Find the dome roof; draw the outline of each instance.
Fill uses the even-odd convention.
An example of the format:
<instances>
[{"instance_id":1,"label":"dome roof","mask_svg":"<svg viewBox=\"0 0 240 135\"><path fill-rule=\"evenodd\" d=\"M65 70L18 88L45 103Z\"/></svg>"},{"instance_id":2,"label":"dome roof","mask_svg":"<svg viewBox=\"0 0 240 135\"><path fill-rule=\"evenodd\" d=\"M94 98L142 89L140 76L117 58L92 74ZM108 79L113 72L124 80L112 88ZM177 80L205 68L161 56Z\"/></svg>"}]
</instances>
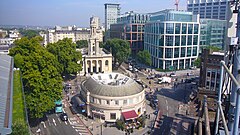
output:
<instances>
[{"instance_id":1,"label":"dome roof","mask_svg":"<svg viewBox=\"0 0 240 135\"><path fill-rule=\"evenodd\" d=\"M139 93L143 91L143 87L137 83L137 82L130 78L124 75L117 73L111 73L107 74L96 74L90 77L85 81L82 84L82 86L86 88L90 93L95 94L101 96L118 97L134 95Z\"/></svg>"}]
</instances>

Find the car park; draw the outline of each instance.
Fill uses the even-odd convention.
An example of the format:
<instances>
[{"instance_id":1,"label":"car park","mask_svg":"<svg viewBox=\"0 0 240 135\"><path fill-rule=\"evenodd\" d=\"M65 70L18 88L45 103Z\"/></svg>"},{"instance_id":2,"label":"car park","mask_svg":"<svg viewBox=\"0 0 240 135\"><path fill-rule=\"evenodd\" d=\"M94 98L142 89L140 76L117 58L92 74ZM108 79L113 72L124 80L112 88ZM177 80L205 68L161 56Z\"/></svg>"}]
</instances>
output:
<instances>
[{"instance_id":1,"label":"car park","mask_svg":"<svg viewBox=\"0 0 240 135\"><path fill-rule=\"evenodd\" d=\"M68 115L66 113L62 113L60 116L60 119L63 121L68 121Z\"/></svg>"}]
</instances>

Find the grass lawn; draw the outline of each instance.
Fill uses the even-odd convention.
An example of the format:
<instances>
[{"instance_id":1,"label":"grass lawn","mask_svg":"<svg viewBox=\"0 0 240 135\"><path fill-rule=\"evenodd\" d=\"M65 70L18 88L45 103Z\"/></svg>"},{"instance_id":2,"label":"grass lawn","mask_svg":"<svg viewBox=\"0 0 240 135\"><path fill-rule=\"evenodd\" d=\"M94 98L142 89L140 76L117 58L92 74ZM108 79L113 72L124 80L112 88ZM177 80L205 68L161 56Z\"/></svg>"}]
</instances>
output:
<instances>
[{"instance_id":1,"label":"grass lawn","mask_svg":"<svg viewBox=\"0 0 240 135\"><path fill-rule=\"evenodd\" d=\"M21 120L25 122L25 118L24 103L22 90L22 86L20 78L20 71L16 71L18 70L14 71L14 75L13 92L13 123L18 120Z\"/></svg>"}]
</instances>

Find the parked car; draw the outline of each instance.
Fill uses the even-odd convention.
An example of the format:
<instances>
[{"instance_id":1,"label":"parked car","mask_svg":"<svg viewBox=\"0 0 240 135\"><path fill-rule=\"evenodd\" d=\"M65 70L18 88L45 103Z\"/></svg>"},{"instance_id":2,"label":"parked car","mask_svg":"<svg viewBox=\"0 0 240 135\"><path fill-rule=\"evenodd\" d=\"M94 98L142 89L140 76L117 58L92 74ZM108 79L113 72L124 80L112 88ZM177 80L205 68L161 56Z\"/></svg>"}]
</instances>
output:
<instances>
[{"instance_id":1,"label":"parked car","mask_svg":"<svg viewBox=\"0 0 240 135\"><path fill-rule=\"evenodd\" d=\"M170 73L170 77L175 77L177 75L174 73Z\"/></svg>"},{"instance_id":2,"label":"parked car","mask_svg":"<svg viewBox=\"0 0 240 135\"><path fill-rule=\"evenodd\" d=\"M193 76L195 74L191 73L187 73L187 76Z\"/></svg>"},{"instance_id":3,"label":"parked car","mask_svg":"<svg viewBox=\"0 0 240 135\"><path fill-rule=\"evenodd\" d=\"M68 115L66 113L62 113L60 116L60 119L63 121L68 121Z\"/></svg>"}]
</instances>

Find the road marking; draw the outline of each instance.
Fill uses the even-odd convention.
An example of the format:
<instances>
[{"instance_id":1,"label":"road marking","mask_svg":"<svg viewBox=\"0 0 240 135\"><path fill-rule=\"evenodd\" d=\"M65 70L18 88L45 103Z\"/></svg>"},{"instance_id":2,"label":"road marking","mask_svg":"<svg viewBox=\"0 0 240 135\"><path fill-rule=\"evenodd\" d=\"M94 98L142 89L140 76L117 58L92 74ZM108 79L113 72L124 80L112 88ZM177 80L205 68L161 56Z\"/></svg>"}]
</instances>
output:
<instances>
[{"instance_id":1,"label":"road marking","mask_svg":"<svg viewBox=\"0 0 240 135\"><path fill-rule=\"evenodd\" d=\"M62 109L64 113L66 112L64 111L66 110Z\"/></svg>"},{"instance_id":2,"label":"road marking","mask_svg":"<svg viewBox=\"0 0 240 135\"><path fill-rule=\"evenodd\" d=\"M79 135L82 135L82 133L79 133Z\"/></svg>"},{"instance_id":3,"label":"road marking","mask_svg":"<svg viewBox=\"0 0 240 135\"><path fill-rule=\"evenodd\" d=\"M166 106L167 108L167 112L168 110L168 106Z\"/></svg>"},{"instance_id":4,"label":"road marking","mask_svg":"<svg viewBox=\"0 0 240 135\"><path fill-rule=\"evenodd\" d=\"M61 120L58 118L59 123L61 123Z\"/></svg>"},{"instance_id":5,"label":"road marking","mask_svg":"<svg viewBox=\"0 0 240 135\"><path fill-rule=\"evenodd\" d=\"M53 122L56 127L56 122L54 118L53 121Z\"/></svg>"},{"instance_id":6,"label":"road marking","mask_svg":"<svg viewBox=\"0 0 240 135\"><path fill-rule=\"evenodd\" d=\"M44 122L42 120L41 124L42 123L44 128L46 128L46 126Z\"/></svg>"},{"instance_id":7,"label":"road marking","mask_svg":"<svg viewBox=\"0 0 240 135\"><path fill-rule=\"evenodd\" d=\"M67 125L67 121L65 121L66 126Z\"/></svg>"},{"instance_id":8,"label":"road marking","mask_svg":"<svg viewBox=\"0 0 240 135\"><path fill-rule=\"evenodd\" d=\"M167 113L167 118L168 116L168 111Z\"/></svg>"},{"instance_id":9,"label":"road marking","mask_svg":"<svg viewBox=\"0 0 240 135\"><path fill-rule=\"evenodd\" d=\"M51 126L50 120L48 119L49 126Z\"/></svg>"}]
</instances>

